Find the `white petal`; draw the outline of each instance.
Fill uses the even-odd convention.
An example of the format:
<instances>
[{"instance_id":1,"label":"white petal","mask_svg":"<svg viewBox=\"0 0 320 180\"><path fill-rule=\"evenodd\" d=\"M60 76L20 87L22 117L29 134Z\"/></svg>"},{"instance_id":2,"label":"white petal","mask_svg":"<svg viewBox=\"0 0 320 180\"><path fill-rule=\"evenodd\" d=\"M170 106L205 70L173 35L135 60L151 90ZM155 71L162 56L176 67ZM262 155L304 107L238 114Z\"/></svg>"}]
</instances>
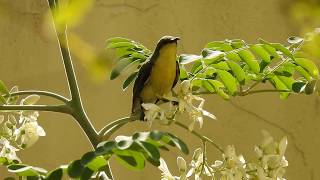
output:
<instances>
[{"instance_id":1,"label":"white petal","mask_svg":"<svg viewBox=\"0 0 320 180\"><path fill-rule=\"evenodd\" d=\"M28 96L21 101L21 104L26 105L32 105L36 103L40 98L40 96L38 95L30 95Z\"/></svg>"},{"instance_id":2,"label":"white petal","mask_svg":"<svg viewBox=\"0 0 320 180\"><path fill-rule=\"evenodd\" d=\"M197 148L194 152L192 159L195 161L197 161L200 156L202 156L202 149L201 148Z\"/></svg>"},{"instance_id":3,"label":"white petal","mask_svg":"<svg viewBox=\"0 0 320 180\"><path fill-rule=\"evenodd\" d=\"M200 116L198 118L197 116L197 121L199 122L200 130L202 128L203 124L203 118L204 117Z\"/></svg>"},{"instance_id":4,"label":"white petal","mask_svg":"<svg viewBox=\"0 0 320 180\"><path fill-rule=\"evenodd\" d=\"M203 115L215 120L217 120L216 116L205 110L202 110L202 113Z\"/></svg>"},{"instance_id":5,"label":"white petal","mask_svg":"<svg viewBox=\"0 0 320 180\"><path fill-rule=\"evenodd\" d=\"M157 167L163 172L163 176L164 175L167 177L172 177L172 174L171 174L165 161L163 158L160 158L160 165Z\"/></svg>"},{"instance_id":6,"label":"white petal","mask_svg":"<svg viewBox=\"0 0 320 180\"><path fill-rule=\"evenodd\" d=\"M187 168L187 166L186 162L183 158L179 156L177 159L177 163L180 173L182 173L186 172Z\"/></svg>"},{"instance_id":7,"label":"white petal","mask_svg":"<svg viewBox=\"0 0 320 180\"><path fill-rule=\"evenodd\" d=\"M279 153L282 157L285 153L286 149L288 143L287 138L288 137L283 137L279 143Z\"/></svg>"},{"instance_id":8,"label":"white petal","mask_svg":"<svg viewBox=\"0 0 320 180\"><path fill-rule=\"evenodd\" d=\"M41 126L38 126L37 129L37 134L40 136L46 136L46 134L44 130Z\"/></svg>"},{"instance_id":9,"label":"white petal","mask_svg":"<svg viewBox=\"0 0 320 180\"><path fill-rule=\"evenodd\" d=\"M160 107L153 103L143 103L141 104L144 109L148 111L151 110L160 110Z\"/></svg>"}]
</instances>

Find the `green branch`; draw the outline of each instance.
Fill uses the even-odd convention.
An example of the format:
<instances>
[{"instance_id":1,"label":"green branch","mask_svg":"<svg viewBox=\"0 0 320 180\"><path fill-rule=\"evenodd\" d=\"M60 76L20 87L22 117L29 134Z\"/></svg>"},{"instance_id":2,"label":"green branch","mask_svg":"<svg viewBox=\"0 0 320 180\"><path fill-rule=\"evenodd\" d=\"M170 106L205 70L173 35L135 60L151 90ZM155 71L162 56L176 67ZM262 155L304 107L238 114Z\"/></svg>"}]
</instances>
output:
<instances>
[{"instance_id":1,"label":"green branch","mask_svg":"<svg viewBox=\"0 0 320 180\"><path fill-rule=\"evenodd\" d=\"M99 142L99 136L96 130L92 124L85 111L83 107L79 90L76 77L71 58L71 54L69 48L67 34L66 32L67 30L66 24L63 31L57 31L56 24L54 23L55 30L58 41L65 70L66 75L71 96L71 100L68 104L72 109L72 115L79 124L87 136L93 148L96 148ZM51 13L53 13L53 8L59 8L56 5L56 1L48 0L48 3L50 7ZM110 169L109 164L105 171L109 179L114 179ZM53 21L54 22L54 18Z\"/></svg>"},{"instance_id":2,"label":"green branch","mask_svg":"<svg viewBox=\"0 0 320 180\"><path fill-rule=\"evenodd\" d=\"M137 119L136 117L132 116L128 117L125 117L114 121L108 124L100 130L98 134L99 134L100 138L105 139L109 139L104 136L106 136L110 137L110 135L108 135L110 130L122 124L124 125L125 124L129 122L131 122Z\"/></svg>"},{"instance_id":3,"label":"green branch","mask_svg":"<svg viewBox=\"0 0 320 180\"><path fill-rule=\"evenodd\" d=\"M14 96L23 95L30 95L32 94L41 95L54 98L55 99L56 99L65 103L68 103L69 101L68 99L63 96L60 95L52 92L46 91L30 90L26 90L28 91L20 91L12 93L9 94L11 95L5 95L4 97Z\"/></svg>"},{"instance_id":4,"label":"green branch","mask_svg":"<svg viewBox=\"0 0 320 180\"><path fill-rule=\"evenodd\" d=\"M0 111L16 111L27 110L40 111L57 112L69 114L71 114L71 110L69 106L65 105L4 105L0 106Z\"/></svg>"}]
</instances>

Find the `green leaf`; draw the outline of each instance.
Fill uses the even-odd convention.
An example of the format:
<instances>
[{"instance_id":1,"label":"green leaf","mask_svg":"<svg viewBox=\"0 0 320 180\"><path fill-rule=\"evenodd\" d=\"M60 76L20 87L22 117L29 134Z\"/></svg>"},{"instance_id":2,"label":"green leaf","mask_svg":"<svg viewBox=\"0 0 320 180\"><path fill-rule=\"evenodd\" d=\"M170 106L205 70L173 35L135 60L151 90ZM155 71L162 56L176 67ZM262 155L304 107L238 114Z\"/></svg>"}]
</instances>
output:
<instances>
[{"instance_id":1,"label":"green leaf","mask_svg":"<svg viewBox=\"0 0 320 180\"><path fill-rule=\"evenodd\" d=\"M103 156L97 156L86 165L88 168L95 172L101 169L101 168L106 166L108 162Z\"/></svg>"},{"instance_id":2,"label":"green leaf","mask_svg":"<svg viewBox=\"0 0 320 180\"><path fill-rule=\"evenodd\" d=\"M6 100L1 94L0 96L0 105L5 104L6 104Z\"/></svg>"},{"instance_id":3,"label":"green leaf","mask_svg":"<svg viewBox=\"0 0 320 180\"><path fill-rule=\"evenodd\" d=\"M49 173L45 179L48 180L61 180L63 176L63 169L59 168L55 170L54 170Z\"/></svg>"},{"instance_id":4,"label":"green leaf","mask_svg":"<svg viewBox=\"0 0 320 180\"><path fill-rule=\"evenodd\" d=\"M255 58L255 57L249 50L245 49L244 50L240 50L238 53L241 58L249 67L254 73L258 74L260 72L260 68L259 64Z\"/></svg>"},{"instance_id":5,"label":"green leaf","mask_svg":"<svg viewBox=\"0 0 320 180\"><path fill-rule=\"evenodd\" d=\"M166 133L166 135L170 137L171 140L175 145L177 147L185 154L189 154L189 150L186 144L181 140L177 137L170 133Z\"/></svg>"},{"instance_id":6,"label":"green leaf","mask_svg":"<svg viewBox=\"0 0 320 180\"><path fill-rule=\"evenodd\" d=\"M148 57L140 53L136 52L135 52L130 55L130 56L137 59L140 59L142 62L146 60Z\"/></svg>"},{"instance_id":7,"label":"green leaf","mask_svg":"<svg viewBox=\"0 0 320 180\"><path fill-rule=\"evenodd\" d=\"M107 44L107 48L106 46L107 49L111 49L126 48L132 48L137 47L135 43L133 42L114 42L116 43L111 43Z\"/></svg>"},{"instance_id":8,"label":"green leaf","mask_svg":"<svg viewBox=\"0 0 320 180\"><path fill-rule=\"evenodd\" d=\"M143 148L143 149L146 153L147 154L147 158L151 158L152 160L152 164L156 166L159 166L160 164L160 153L157 147L154 145L148 142L140 141L138 142L137 142L140 147Z\"/></svg>"},{"instance_id":9,"label":"green leaf","mask_svg":"<svg viewBox=\"0 0 320 180\"><path fill-rule=\"evenodd\" d=\"M191 81L191 85L192 89L198 89L202 87L202 80L204 80L200 78L196 78Z\"/></svg>"},{"instance_id":10,"label":"green leaf","mask_svg":"<svg viewBox=\"0 0 320 180\"><path fill-rule=\"evenodd\" d=\"M193 65L191 69L191 73L194 74L198 73L199 71L203 69L202 62L200 61L196 61Z\"/></svg>"},{"instance_id":11,"label":"green leaf","mask_svg":"<svg viewBox=\"0 0 320 180\"><path fill-rule=\"evenodd\" d=\"M211 64L210 67L213 67L217 69L229 71L230 69L230 68L226 62L224 61L222 62L220 62L215 64Z\"/></svg>"},{"instance_id":12,"label":"green leaf","mask_svg":"<svg viewBox=\"0 0 320 180\"><path fill-rule=\"evenodd\" d=\"M187 77L189 77L187 72L185 68L183 68L185 67L181 65L179 69L180 71L180 80L185 80L189 78Z\"/></svg>"},{"instance_id":13,"label":"green leaf","mask_svg":"<svg viewBox=\"0 0 320 180\"><path fill-rule=\"evenodd\" d=\"M116 142L114 141L105 141L100 143L99 143L97 147L96 154L97 156L102 155L110 154L114 152L112 151L115 147L116 149Z\"/></svg>"},{"instance_id":14,"label":"green leaf","mask_svg":"<svg viewBox=\"0 0 320 180\"><path fill-rule=\"evenodd\" d=\"M3 81L0 80L0 95L3 94L9 94L9 91Z\"/></svg>"},{"instance_id":15,"label":"green leaf","mask_svg":"<svg viewBox=\"0 0 320 180\"><path fill-rule=\"evenodd\" d=\"M210 79L208 79L208 81L215 89L216 93L222 97L223 99L227 100L229 99L229 95L224 92L225 87L224 84L219 81Z\"/></svg>"},{"instance_id":16,"label":"green leaf","mask_svg":"<svg viewBox=\"0 0 320 180\"><path fill-rule=\"evenodd\" d=\"M205 79L203 80L202 81L202 86L207 90L212 93L216 92L214 86L208 81L210 80Z\"/></svg>"},{"instance_id":17,"label":"green leaf","mask_svg":"<svg viewBox=\"0 0 320 180\"><path fill-rule=\"evenodd\" d=\"M107 44L113 43L124 42L131 42L131 40L126 38L118 37L114 37L110 38L106 40Z\"/></svg>"},{"instance_id":18,"label":"green leaf","mask_svg":"<svg viewBox=\"0 0 320 180\"><path fill-rule=\"evenodd\" d=\"M233 40L229 40L229 41L231 45L234 49L238 49L244 47L245 46L245 42L243 40L239 39L235 39Z\"/></svg>"},{"instance_id":19,"label":"green leaf","mask_svg":"<svg viewBox=\"0 0 320 180\"><path fill-rule=\"evenodd\" d=\"M231 60L237 62L241 62L242 61L239 55L235 52L229 52L226 54L226 58L229 60Z\"/></svg>"},{"instance_id":20,"label":"green leaf","mask_svg":"<svg viewBox=\"0 0 320 180\"><path fill-rule=\"evenodd\" d=\"M76 178L80 177L84 168L84 166L82 165L80 160L76 160L74 161L69 165L67 170L68 174L71 178Z\"/></svg>"},{"instance_id":21,"label":"green leaf","mask_svg":"<svg viewBox=\"0 0 320 180\"><path fill-rule=\"evenodd\" d=\"M271 59L269 54L261 45L258 44L250 46L250 50L251 50L264 61L267 63L270 63Z\"/></svg>"},{"instance_id":22,"label":"green leaf","mask_svg":"<svg viewBox=\"0 0 320 180\"><path fill-rule=\"evenodd\" d=\"M231 95L236 95L237 89L237 84L236 80L229 72L221 70L218 70L217 72L219 77Z\"/></svg>"},{"instance_id":23,"label":"green leaf","mask_svg":"<svg viewBox=\"0 0 320 180\"><path fill-rule=\"evenodd\" d=\"M216 41L208 43L205 47L213 50L223 51L225 52L232 51L233 49L233 48L229 43L221 41Z\"/></svg>"},{"instance_id":24,"label":"green leaf","mask_svg":"<svg viewBox=\"0 0 320 180\"><path fill-rule=\"evenodd\" d=\"M132 58L124 58L126 59L121 59L116 65L111 72L110 76L110 80L113 80L119 76L123 70L137 63L139 61L136 61Z\"/></svg>"},{"instance_id":25,"label":"green leaf","mask_svg":"<svg viewBox=\"0 0 320 180\"><path fill-rule=\"evenodd\" d=\"M301 66L297 66L296 65L295 70L301 74L299 75L302 75L307 81L311 81L312 79L311 75L303 68Z\"/></svg>"},{"instance_id":26,"label":"green leaf","mask_svg":"<svg viewBox=\"0 0 320 180\"><path fill-rule=\"evenodd\" d=\"M0 157L0 165L3 165L7 163L8 162L7 158L3 157Z\"/></svg>"},{"instance_id":27,"label":"green leaf","mask_svg":"<svg viewBox=\"0 0 320 180\"><path fill-rule=\"evenodd\" d=\"M277 50L281 52L285 55L293 60L295 59L293 55L288 48L287 48L281 44L279 43L272 43L271 45Z\"/></svg>"},{"instance_id":28,"label":"green leaf","mask_svg":"<svg viewBox=\"0 0 320 180\"><path fill-rule=\"evenodd\" d=\"M292 86L295 81L293 78L294 77L279 76L277 76L286 86L289 90L292 90Z\"/></svg>"},{"instance_id":29,"label":"green leaf","mask_svg":"<svg viewBox=\"0 0 320 180\"><path fill-rule=\"evenodd\" d=\"M38 176L43 173L46 173L46 170L25 165L21 164L12 164L7 167L9 172L17 174L17 175L26 177L27 176Z\"/></svg>"},{"instance_id":30,"label":"green leaf","mask_svg":"<svg viewBox=\"0 0 320 180\"><path fill-rule=\"evenodd\" d=\"M90 151L92 152L88 152L83 155L81 159L81 164L84 166L88 163L92 161L92 160L96 158L96 155L94 151Z\"/></svg>"},{"instance_id":31,"label":"green leaf","mask_svg":"<svg viewBox=\"0 0 320 180\"><path fill-rule=\"evenodd\" d=\"M87 180L91 179L91 177L94 173L95 172L90 169L86 167L87 168L84 168L80 177L80 180Z\"/></svg>"},{"instance_id":32,"label":"green leaf","mask_svg":"<svg viewBox=\"0 0 320 180\"><path fill-rule=\"evenodd\" d=\"M303 92L307 83L306 82L298 81L296 83L295 81L292 85L292 90L297 93L299 93Z\"/></svg>"},{"instance_id":33,"label":"green leaf","mask_svg":"<svg viewBox=\"0 0 320 180\"><path fill-rule=\"evenodd\" d=\"M138 71L137 71L135 72L134 72L124 81L122 86L122 90L126 90L127 87L133 82L134 82L138 75Z\"/></svg>"},{"instance_id":34,"label":"green leaf","mask_svg":"<svg viewBox=\"0 0 320 180\"><path fill-rule=\"evenodd\" d=\"M116 160L121 164L127 168L131 170L142 170L145 166L145 162L143 154L140 152L135 151L131 150L121 150L115 149L113 150L116 156Z\"/></svg>"},{"instance_id":35,"label":"green leaf","mask_svg":"<svg viewBox=\"0 0 320 180\"><path fill-rule=\"evenodd\" d=\"M317 80L313 80L311 81L306 85L305 89L305 93L308 95L313 94L315 92L316 88L316 86Z\"/></svg>"},{"instance_id":36,"label":"green leaf","mask_svg":"<svg viewBox=\"0 0 320 180\"><path fill-rule=\"evenodd\" d=\"M226 53L224 53L220 51L212 50L208 49L204 48L206 49L203 49L202 54L204 61L207 65L214 63L216 63L222 60L225 54Z\"/></svg>"},{"instance_id":37,"label":"green leaf","mask_svg":"<svg viewBox=\"0 0 320 180\"><path fill-rule=\"evenodd\" d=\"M270 79L272 80L272 84L274 85L277 90L285 91L289 91L288 87L276 76L274 76ZM286 99L289 95L289 93L285 92L280 92L280 98L282 99Z\"/></svg>"},{"instance_id":38,"label":"green leaf","mask_svg":"<svg viewBox=\"0 0 320 180\"><path fill-rule=\"evenodd\" d=\"M124 150L130 147L134 141L133 141L131 137L130 138L121 140L116 140L117 142L116 147L119 149ZM117 138L118 138L123 136L117 136ZM128 136L124 136L122 137L126 137Z\"/></svg>"},{"instance_id":39,"label":"green leaf","mask_svg":"<svg viewBox=\"0 0 320 180\"><path fill-rule=\"evenodd\" d=\"M262 44L261 46L271 55L270 59L279 58L279 56L275 48L268 44Z\"/></svg>"},{"instance_id":40,"label":"green leaf","mask_svg":"<svg viewBox=\"0 0 320 180\"><path fill-rule=\"evenodd\" d=\"M161 140L161 139L163 135L163 133L159 131L151 131L149 137L153 140L157 141Z\"/></svg>"},{"instance_id":41,"label":"green leaf","mask_svg":"<svg viewBox=\"0 0 320 180\"><path fill-rule=\"evenodd\" d=\"M266 48L269 53L274 53L273 50L270 48L268 46L272 46L274 48L278 51L282 52L285 55L293 60L294 60L294 56L293 55L288 48L287 48L281 44L279 43L270 43L262 39L259 39L259 40L262 44L269 45L267 46L262 46L265 48ZM275 56L276 57L279 55ZM272 54L274 55L276 54Z\"/></svg>"},{"instance_id":42,"label":"green leaf","mask_svg":"<svg viewBox=\"0 0 320 180\"><path fill-rule=\"evenodd\" d=\"M240 66L240 65L232 61L226 61L228 65L234 74L240 84L244 84L245 82L245 76L246 76L244 71Z\"/></svg>"},{"instance_id":43,"label":"green leaf","mask_svg":"<svg viewBox=\"0 0 320 180\"><path fill-rule=\"evenodd\" d=\"M202 57L198 55L188 54L181 54L179 57L179 63L182 64L188 64L201 59Z\"/></svg>"},{"instance_id":44,"label":"green leaf","mask_svg":"<svg viewBox=\"0 0 320 180\"><path fill-rule=\"evenodd\" d=\"M317 67L314 62L308 59L302 58L296 58L295 61L297 64L307 70L308 72L313 78L318 79L319 75L319 71Z\"/></svg>"}]
</instances>

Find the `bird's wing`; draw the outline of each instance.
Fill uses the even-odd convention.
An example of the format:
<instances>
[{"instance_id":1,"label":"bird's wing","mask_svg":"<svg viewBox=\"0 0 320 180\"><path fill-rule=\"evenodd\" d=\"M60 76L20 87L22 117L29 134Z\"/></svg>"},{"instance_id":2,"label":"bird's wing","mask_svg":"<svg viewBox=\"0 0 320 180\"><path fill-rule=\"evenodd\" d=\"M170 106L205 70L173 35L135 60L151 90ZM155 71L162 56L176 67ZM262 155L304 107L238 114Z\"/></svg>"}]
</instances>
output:
<instances>
[{"instance_id":1,"label":"bird's wing","mask_svg":"<svg viewBox=\"0 0 320 180\"><path fill-rule=\"evenodd\" d=\"M178 81L179 81L180 77L180 70L178 61L176 61L176 76L174 81L173 84L172 88L174 88Z\"/></svg>"},{"instance_id":2,"label":"bird's wing","mask_svg":"<svg viewBox=\"0 0 320 180\"><path fill-rule=\"evenodd\" d=\"M145 84L148 80L150 76L152 68L152 63L153 62L149 61L148 62L142 65L138 73L138 76L136 80L135 81L133 89L133 94L132 109L132 113L136 112L137 110L141 110L141 99L140 95L142 90L143 90Z\"/></svg>"}]
</instances>

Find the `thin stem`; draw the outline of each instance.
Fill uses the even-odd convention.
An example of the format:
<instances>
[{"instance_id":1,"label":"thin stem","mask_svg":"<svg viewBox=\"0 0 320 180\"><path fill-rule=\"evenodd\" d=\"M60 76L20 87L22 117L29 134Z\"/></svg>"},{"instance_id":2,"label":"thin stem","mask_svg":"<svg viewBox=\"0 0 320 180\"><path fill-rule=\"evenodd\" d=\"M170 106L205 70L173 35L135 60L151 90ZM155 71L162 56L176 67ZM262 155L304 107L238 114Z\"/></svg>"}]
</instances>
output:
<instances>
[{"instance_id":1,"label":"thin stem","mask_svg":"<svg viewBox=\"0 0 320 180\"><path fill-rule=\"evenodd\" d=\"M30 95L32 94L41 95L54 98L61 101L65 103L68 103L69 100L63 96L60 95L52 92L46 91L30 90L26 90L28 91L20 91L12 93L9 94L11 95L5 95L4 97L12 96L25 95Z\"/></svg>"},{"instance_id":2,"label":"thin stem","mask_svg":"<svg viewBox=\"0 0 320 180\"><path fill-rule=\"evenodd\" d=\"M251 91L244 93L238 92L237 94L240 96L244 96L258 93L271 92L282 92L293 93L293 92L286 90L269 89L260 89L262 90L257 90ZM199 91L192 93L195 95L207 95L214 94L214 93L206 91Z\"/></svg>"},{"instance_id":3,"label":"thin stem","mask_svg":"<svg viewBox=\"0 0 320 180\"><path fill-rule=\"evenodd\" d=\"M1 107L0 105L0 110L3 111L11 111L28 110L40 111L57 112L71 114L71 110L69 106L65 105L2 105Z\"/></svg>"},{"instance_id":4,"label":"thin stem","mask_svg":"<svg viewBox=\"0 0 320 180\"><path fill-rule=\"evenodd\" d=\"M206 141L204 140L202 140L203 146L203 151L202 162L201 175L205 169L206 157Z\"/></svg>"},{"instance_id":5,"label":"thin stem","mask_svg":"<svg viewBox=\"0 0 320 180\"><path fill-rule=\"evenodd\" d=\"M108 124L100 130L98 134L99 134L100 138L101 137L106 135L104 134L112 128L120 124L131 122L137 119L135 118L137 117L131 116L129 117L125 117L114 121Z\"/></svg>"},{"instance_id":6,"label":"thin stem","mask_svg":"<svg viewBox=\"0 0 320 180\"><path fill-rule=\"evenodd\" d=\"M189 128L185 125L182 123L178 121L173 122L178 126L190 132L194 135L201 139L202 141L206 141L210 143L212 145L222 153L224 153L223 149L212 140L211 139L207 137L202 135L199 133L195 131L189 131Z\"/></svg>"},{"instance_id":7,"label":"thin stem","mask_svg":"<svg viewBox=\"0 0 320 180\"><path fill-rule=\"evenodd\" d=\"M269 89L262 90L264 89L260 90L250 91L245 94L242 95L245 96L243 95L255 94L259 93L272 92L283 92L292 93L292 92L287 90L283 90Z\"/></svg>"}]
</instances>

